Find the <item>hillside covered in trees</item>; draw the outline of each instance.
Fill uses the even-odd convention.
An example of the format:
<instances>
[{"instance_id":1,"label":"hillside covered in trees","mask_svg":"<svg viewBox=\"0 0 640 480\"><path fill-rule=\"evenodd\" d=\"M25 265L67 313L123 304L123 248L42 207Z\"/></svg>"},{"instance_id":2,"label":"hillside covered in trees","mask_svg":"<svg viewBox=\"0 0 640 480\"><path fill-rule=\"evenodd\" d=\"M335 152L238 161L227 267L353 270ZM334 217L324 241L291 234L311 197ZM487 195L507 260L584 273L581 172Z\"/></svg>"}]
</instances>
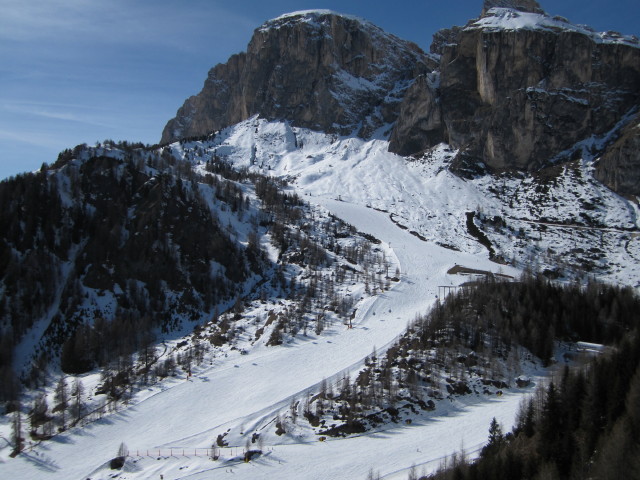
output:
<instances>
[{"instance_id":1,"label":"hillside covered in trees","mask_svg":"<svg viewBox=\"0 0 640 480\"><path fill-rule=\"evenodd\" d=\"M634 334L622 340L613 353L597 359L584 369L571 370L567 367L560 379L538 389L535 396L523 403L513 430L504 434L501 426L494 421L489 428L489 440L476 461L470 463L461 455L456 456L449 467L428 478L433 480L506 479L558 480L563 479L640 479L640 352L636 330Z\"/></svg>"},{"instance_id":2,"label":"hillside covered in trees","mask_svg":"<svg viewBox=\"0 0 640 480\"><path fill-rule=\"evenodd\" d=\"M518 283L484 283L450 298L430 314L430 320L417 327L413 337L427 339L427 345L446 331L447 343L456 342L461 347L481 351L484 346L493 345L494 351L503 352L519 344L546 360L556 340L582 340L610 345L609 349L588 363L572 367L567 364L559 377L545 385L540 385L532 396L522 404L513 431L505 433L495 420L489 427L489 440L476 461L469 462L463 451L447 460L437 474L427 477L434 480L469 479L599 479L640 478L640 395L639 300L632 290L591 283L586 289L575 286L561 287L540 279L530 278ZM416 350L405 350L405 357Z\"/></svg>"},{"instance_id":3,"label":"hillside covered in trees","mask_svg":"<svg viewBox=\"0 0 640 480\"><path fill-rule=\"evenodd\" d=\"M243 302L258 299L275 304L287 298L298 313L278 321L272 344L279 345L281 333L311 328L321 333L323 324L334 319L346 321L352 313L354 300L344 297L339 286L362 284L366 296L390 286L378 273L390 267L373 249L375 239L359 233L338 219L302 201L282 180L236 169L196 142L185 142L167 147L146 147L142 145L107 141L95 147L81 146L62 152L53 166L44 165L39 172L17 176L0 183L0 203L6 207L0 213L0 398L11 411L23 387L42 388L51 373L81 374L98 367L104 370L106 380L116 378L105 391L117 397L139 379L167 375L167 367L156 365L158 340L192 331L195 326L212 323L219 331L206 342L214 347L233 342L233 323L240 318ZM196 154L208 160L195 170L188 158ZM235 314L221 319L219 315L230 310Z\"/></svg>"},{"instance_id":4,"label":"hillside covered in trees","mask_svg":"<svg viewBox=\"0 0 640 480\"><path fill-rule=\"evenodd\" d=\"M610 345L627 344L632 349L640 324L640 299L631 289L592 283L585 287L577 285L560 286L542 277L526 275L516 282L497 281L490 278L470 285L449 296L429 313L414 320L401 338L381 356L374 351L365 361L365 367L356 374L352 383L347 375L333 388L325 386L304 401L304 415L320 434L338 436L364 432L386 424L409 420L419 413L434 410L437 401L450 397L477 394L500 394L502 390L528 385L528 380L521 378L522 366L537 359L544 366L551 366L560 341L569 347L562 361L570 363L577 354L575 345L578 341ZM609 369L607 382L626 384L630 378L616 380L616 369ZM615 410L615 401L608 397L600 400L602 405ZM614 389L618 406L627 393ZM626 374L633 374L635 362L624 367ZM565 428L564 423L555 423L561 429Z\"/></svg>"}]
</instances>

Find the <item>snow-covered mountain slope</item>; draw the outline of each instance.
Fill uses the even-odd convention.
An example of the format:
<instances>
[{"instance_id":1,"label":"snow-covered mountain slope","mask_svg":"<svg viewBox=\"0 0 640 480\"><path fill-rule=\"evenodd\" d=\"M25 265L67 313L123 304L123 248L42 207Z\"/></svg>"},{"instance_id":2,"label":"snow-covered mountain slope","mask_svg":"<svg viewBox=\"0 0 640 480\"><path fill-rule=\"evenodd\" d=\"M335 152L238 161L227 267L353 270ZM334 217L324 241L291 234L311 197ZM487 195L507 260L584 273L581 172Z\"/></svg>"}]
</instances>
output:
<instances>
[{"instance_id":1,"label":"snow-covered mountain slope","mask_svg":"<svg viewBox=\"0 0 640 480\"><path fill-rule=\"evenodd\" d=\"M304 401L318 410L323 388L344 389L371 365L371 351L391 352L412 321L432 308L443 294L482 276L512 279L527 267L559 281L598 280L640 288L639 199L619 196L595 180L594 172L606 162L607 184L615 188L621 171L632 172L629 192L637 194L633 150L638 99L638 40L612 33L601 34L544 14L535 0L487 0L481 19L442 35L438 55L431 55L363 20L325 10L298 11L267 22L256 30L247 50L211 70L201 93L188 99L164 130L162 147L105 144L63 152L55 166L17 180L1 193L10 213L0 217L8 237L0 245L0 266L8 266L9 280L0 285L1 338L22 338L16 351L19 364L31 363L30 350L37 349L17 415L0 417L0 477L76 479L211 478L233 473L244 478L358 478L371 468L388 478L403 478L413 462L432 471L443 456L461 448L477 454L492 416L509 426L520 401L532 388L513 388L515 367L503 375L501 363L509 359L538 383L547 373L536 360L498 351L492 335L478 329L474 347L460 342L436 359L451 322L433 334L423 356L443 365L421 367L430 404L421 411L403 404L401 416L366 425L376 431L343 439L319 437ZM394 388L409 390L410 381L398 364L417 353L405 344L403 359L388 364L386 396L374 406L384 410L411 397L391 393ZM332 436L331 418L348 426L352 398L341 392L322 425ZM108 467L123 441L130 454L119 473ZM29 429L22 453L10 461L11 443L22 444L10 433ZM624 139L619 160L599 162L598 155ZM367 416L375 404L355 400L353 411ZM1 352L0 374L10 371L11 355ZM470 373L461 366L472 353L480 366ZM480 387L460 394L461 376ZM244 464L242 455L258 446L261 455ZM376 379L358 384L376 395ZM546 328L543 335L553 351L553 328ZM61 369L76 386L67 394ZM18 332L3 327L19 317Z\"/></svg>"},{"instance_id":2,"label":"snow-covered mountain slope","mask_svg":"<svg viewBox=\"0 0 640 480\"><path fill-rule=\"evenodd\" d=\"M206 362L192 376L169 381L143 401L81 429L66 432L4 464L0 468L16 478L27 478L37 472L40 478L109 478L111 471L101 466L114 456L121 441L125 442L132 454L160 451L161 460L145 458L130 464L119 478L152 478L161 474L168 478L179 478L190 475L200 478L213 474L222 475L225 467L247 478L255 478L257 467L262 470L260 475L295 478L304 470L306 478L320 478L330 470L337 479L345 470L356 476L372 467L387 474L427 460L436 460L462 444L472 450L484 440L486 427L493 416L510 425L520 397L515 394L484 404L471 399L439 408L431 419L409 430L397 429L367 438L318 443L312 433L304 430L293 435L277 436L272 422L274 413L286 408L294 397L300 399L308 388L316 388L323 379L334 384L346 370L354 372L375 345L382 350L404 330L407 320L433 305L440 285L454 285L465 281L467 277L445 273L456 263L479 269L517 273L510 268L494 264L483 258L446 249L423 241L392 223L387 214L346 202L316 198L320 203L361 230L380 237L394 252L402 272L402 281L390 291L369 301L358 310L352 330L340 324L333 325L321 336L310 335L308 339L298 338L284 348L269 348L259 344L245 355L236 350ZM237 462L223 463L239 451L222 448L220 463L194 456L198 447L202 456L219 435L224 433L230 428L229 444L241 449L254 432L261 432L264 450L271 452L256 464L243 465L237 471ZM415 449L415 445L424 445L420 438L443 435L442 428L457 432L436 448ZM194 452L178 459L165 458L172 449ZM403 441L389 442L388 435L400 436ZM444 421L450 414L457 419L454 425ZM384 458L373 453L381 449L387 452Z\"/></svg>"},{"instance_id":3,"label":"snow-covered mountain slope","mask_svg":"<svg viewBox=\"0 0 640 480\"><path fill-rule=\"evenodd\" d=\"M288 179L297 191L311 201L316 197L328 197L385 211L399 225L417 233L428 241L469 253L487 255L489 250L470 233L467 212L475 212L474 221L487 236L496 259L522 267L528 265L557 277L593 275L603 280L625 285L640 286L640 248L638 237L638 208L636 202L617 195L593 178L593 158L589 157L533 174L520 173L462 179L449 171L448 166L457 153L443 143L418 159L402 157L388 152L388 142L383 139L364 140L356 137L341 137L293 127L284 122L269 122L256 117L220 132L214 138L204 142L186 143L180 147L196 164L202 160L192 154L198 148L227 159L238 166Z\"/></svg>"},{"instance_id":4,"label":"snow-covered mountain slope","mask_svg":"<svg viewBox=\"0 0 640 480\"><path fill-rule=\"evenodd\" d=\"M565 279L578 275L576 266L587 264L596 278L637 287L640 275L636 234L637 208L634 203L616 195L591 178L591 160L582 160L534 175L520 174L462 180L446 168L457 152L442 144L418 160L388 153L388 142L382 138L369 140L324 134L254 117L204 140L175 143L164 148L166 154L190 162L196 174L207 174L213 160L228 162L248 175L253 171L288 179L291 192L318 206L307 214L319 221L329 212L384 242L376 248L401 275L401 281L385 292L368 298L362 285L341 291L344 296L357 296L352 330L339 321L328 321L322 333L282 334L283 347L267 347L275 322L269 318L258 335L263 318L290 313L288 300L251 302L234 327L234 343L207 351L190 376L170 378L134 394L127 408L81 428L72 429L0 466L16 478L27 478L36 471L44 478L109 478L107 463L116 453L120 442L125 442L133 455L119 478L137 479L155 476L201 478L233 468L240 476L255 477L257 467L265 475L291 479L309 471L308 478L323 478L327 471L360 474L372 467L391 478L414 463L433 469L442 456L461 447L474 451L486 437L486 428L493 416L510 426L522 392L515 391L488 403L486 397L452 398L438 403L433 413L416 415L414 424L363 437L319 442L309 426L288 424L286 435L276 435L277 417L310 392L317 392L323 380L336 386L346 373L355 373L375 346L381 353L405 330L408 321L431 308L442 286L457 286L469 277L447 273L453 265L517 276L518 268L529 264ZM245 466L235 457L252 442L254 432L260 434L263 457ZM180 338L157 350L161 358L169 353L188 355ZM237 449L219 448L220 464L202 457L218 440ZM91 396L100 381L94 372L83 377ZM438 447L415 448L427 438L441 438L446 430L447 441L438 440ZM2 431L9 435L9 417L5 417ZM203 340L215 331L199 332ZM388 453L383 458L373 453L382 450ZM230 217L224 222L239 222Z\"/></svg>"}]
</instances>

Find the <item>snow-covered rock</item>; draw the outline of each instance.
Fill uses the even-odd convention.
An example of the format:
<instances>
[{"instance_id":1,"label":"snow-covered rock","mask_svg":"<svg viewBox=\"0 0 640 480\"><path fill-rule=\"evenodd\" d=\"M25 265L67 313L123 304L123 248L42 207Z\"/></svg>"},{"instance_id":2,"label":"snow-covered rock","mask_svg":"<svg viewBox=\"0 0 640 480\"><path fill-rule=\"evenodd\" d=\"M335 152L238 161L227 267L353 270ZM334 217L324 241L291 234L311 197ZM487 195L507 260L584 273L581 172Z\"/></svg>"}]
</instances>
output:
<instances>
[{"instance_id":1,"label":"snow-covered rock","mask_svg":"<svg viewBox=\"0 0 640 480\"><path fill-rule=\"evenodd\" d=\"M288 179L297 192L311 201L327 197L387 212L396 224L409 229L428 241L466 252L486 256L490 252L469 233L466 212L476 212L474 223L488 236L497 257L520 266L529 265L552 276L571 277L583 275L587 271L606 281L633 286L640 286L640 253L637 239L638 209L634 202L616 194L594 178L597 157L585 154L583 159L535 173L505 173L498 176L484 175L465 180L451 172L450 168L459 151L443 143L416 159L410 159L388 152L389 142L385 140L332 135L296 127L286 122L271 122L255 117L222 131L208 141L185 143L188 148L203 148L238 166ZM589 139L575 148L582 152L596 151L609 141L606 137Z\"/></svg>"},{"instance_id":2,"label":"snow-covered rock","mask_svg":"<svg viewBox=\"0 0 640 480\"><path fill-rule=\"evenodd\" d=\"M433 68L436 63L416 45L389 34L367 21L327 10L309 10L284 15L265 23L255 31L246 52L232 56L226 64L218 65L211 70L202 91L197 95L188 99L175 118L168 123L163 133L162 142L169 142L180 138L200 136L244 120L258 113L262 118L288 120L298 126L344 134L358 131L361 136L371 136L376 129L395 120L405 90L416 76Z\"/></svg>"},{"instance_id":3,"label":"snow-covered rock","mask_svg":"<svg viewBox=\"0 0 640 480\"><path fill-rule=\"evenodd\" d=\"M417 154L444 141L461 151L455 167L462 175L487 169L495 172L506 170L534 171L580 154L575 145L593 137L601 137L623 126L640 103L640 41L635 37L612 32L598 33L586 26L574 25L564 18L550 16L535 8L521 8L508 2L488 2L484 14L464 27L439 32L435 37L437 53L441 53L438 83L417 82L408 90L391 138L391 150L404 155ZM601 145L600 154L611 144Z\"/></svg>"}]
</instances>

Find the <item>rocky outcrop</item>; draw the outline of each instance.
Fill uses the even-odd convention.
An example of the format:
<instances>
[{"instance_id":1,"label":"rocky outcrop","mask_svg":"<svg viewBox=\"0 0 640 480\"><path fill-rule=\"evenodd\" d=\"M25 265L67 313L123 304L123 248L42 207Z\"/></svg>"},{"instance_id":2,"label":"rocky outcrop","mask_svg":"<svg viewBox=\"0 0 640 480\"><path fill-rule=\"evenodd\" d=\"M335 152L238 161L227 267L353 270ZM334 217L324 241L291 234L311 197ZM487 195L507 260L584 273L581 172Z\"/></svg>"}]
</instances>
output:
<instances>
[{"instance_id":1,"label":"rocky outcrop","mask_svg":"<svg viewBox=\"0 0 640 480\"><path fill-rule=\"evenodd\" d=\"M544 14L545 13L536 0L485 0L483 4L482 16L485 16L491 8L507 8L518 11L533 13ZM446 44L458 44L458 37L463 28L458 26L452 26L454 27L441 29L433 35L432 43L430 49L430 53L441 55Z\"/></svg>"},{"instance_id":2,"label":"rocky outcrop","mask_svg":"<svg viewBox=\"0 0 640 480\"><path fill-rule=\"evenodd\" d=\"M445 129L436 93L437 89L436 85L439 77L436 73L419 77L407 91L401 108L399 117L393 130L390 140L390 144L396 147L395 152L404 155L415 154L443 141Z\"/></svg>"},{"instance_id":3,"label":"rocky outcrop","mask_svg":"<svg viewBox=\"0 0 640 480\"><path fill-rule=\"evenodd\" d=\"M246 119L256 114L268 119L285 119L297 126L343 134L355 132L366 137L379 127L396 120L405 91L416 77L433 69L437 64L413 43L401 40L364 20L327 11L308 11L286 15L266 23L255 31L246 52L231 57L227 63L216 66L210 72L201 93L187 100L163 131L162 143L187 137L200 136Z\"/></svg>"},{"instance_id":4,"label":"rocky outcrop","mask_svg":"<svg viewBox=\"0 0 640 480\"><path fill-rule=\"evenodd\" d=\"M443 55L445 46L449 44L457 44L459 35L463 28L456 26L452 26L454 27L442 29L434 34L430 48L430 53L438 55Z\"/></svg>"},{"instance_id":5,"label":"rocky outcrop","mask_svg":"<svg viewBox=\"0 0 640 480\"><path fill-rule=\"evenodd\" d=\"M519 11L541 14L545 13L537 1L533 0L484 0L482 14L484 15L492 8L507 8Z\"/></svg>"},{"instance_id":6,"label":"rocky outcrop","mask_svg":"<svg viewBox=\"0 0 640 480\"><path fill-rule=\"evenodd\" d=\"M163 130L162 143L202 136L256 115L271 120L285 120L296 126L340 134L356 134L366 138L382 126L393 124L389 150L404 155L416 155L444 141L461 152L451 167L459 173L510 170L534 171L579 155L587 142L591 144L589 155L601 155L597 176L623 194L638 190L624 165L633 165L634 135L625 133L609 154L603 150L609 144L594 139L617 138L610 133L625 126L622 121L635 106L640 107L640 43L636 37L625 37L615 32L597 33L587 27L572 25L565 18L548 16L535 0L485 0L481 17L462 26L436 32L429 56L411 42L403 41L360 19L323 10L292 13L267 22L255 31L246 52L231 57L228 62L212 68L200 94L189 98Z\"/></svg>"},{"instance_id":7,"label":"rocky outcrop","mask_svg":"<svg viewBox=\"0 0 640 480\"><path fill-rule=\"evenodd\" d=\"M640 114L637 114L623 131L619 139L611 145L597 162L594 177L619 194L640 196Z\"/></svg>"},{"instance_id":8,"label":"rocky outcrop","mask_svg":"<svg viewBox=\"0 0 640 480\"><path fill-rule=\"evenodd\" d=\"M576 144L593 136L603 136L617 125L632 106L640 104L640 50L637 39L616 34L598 34L582 27L573 26L565 20L531 12L538 9L532 2L516 2L529 5L528 11L518 11L511 8L491 8L484 16L457 32L444 36L445 42L440 42L440 84L417 83L408 93L391 138L391 150L405 155L419 152L440 142L447 142L461 151L466 163L481 163L493 170L511 169L535 170L571 155ZM494 4L505 2L484 2Z\"/></svg>"}]
</instances>

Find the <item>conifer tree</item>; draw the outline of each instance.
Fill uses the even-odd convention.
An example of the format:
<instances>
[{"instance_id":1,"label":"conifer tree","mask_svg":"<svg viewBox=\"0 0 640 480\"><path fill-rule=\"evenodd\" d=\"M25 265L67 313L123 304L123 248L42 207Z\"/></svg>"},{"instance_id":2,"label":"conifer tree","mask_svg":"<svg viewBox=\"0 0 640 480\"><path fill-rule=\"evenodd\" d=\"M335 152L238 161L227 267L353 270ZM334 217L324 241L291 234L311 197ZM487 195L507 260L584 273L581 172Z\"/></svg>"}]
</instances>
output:
<instances>
[{"instance_id":1,"label":"conifer tree","mask_svg":"<svg viewBox=\"0 0 640 480\"><path fill-rule=\"evenodd\" d=\"M497 420L494 416L490 424L489 433L488 444L482 449L481 456L486 457L497 453L504 444L504 438L501 425L497 421Z\"/></svg>"},{"instance_id":2,"label":"conifer tree","mask_svg":"<svg viewBox=\"0 0 640 480\"><path fill-rule=\"evenodd\" d=\"M74 418L74 423L78 423L82 415L82 411L84 406L82 398L84 394L84 387L81 380L79 378L75 378L73 385L71 394L73 398L73 406L72 406Z\"/></svg>"},{"instance_id":3,"label":"conifer tree","mask_svg":"<svg viewBox=\"0 0 640 480\"><path fill-rule=\"evenodd\" d=\"M55 401L54 412L59 412L59 421L61 429L64 430L66 427L66 411L69 405L69 396L67 386L65 381L64 376L61 376L55 388L54 401Z\"/></svg>"},{"instance_id":4,"label":"conifer tree","mask_svg":"<svg viewBox=\"0 0 640 480\"><path fill-rule=\"evenodd\" d=\"M538 450L543 459L548 460L556 460L560 453L559 437L563 422L560 402L557 390L553 382L548 387L541 414L539 432Z\"/></svg>"},{"instance_id":5,"label":"conifer tree","mask_svg":"<svg viewBox=\"0 0 640 480\"><path fill-rule=\"evenodd\" d=\"M20 408L18 408L14 411L12 421L11 440L13 447L12 456L16 456L22 451L24 438L22 436L22 420L21 415Z\"/></svg>"},{"instance_id":6,"label":"conifer tree","mask_svg":"<svg viewBox=\"0 0 640 480\"><path fill-rule=\"evenodd\" d=\"M30 418L31 430L33 434L37 434L38 429L41 425L43 428L43 435L45 432L45 425L50 419L48 412L48 405L46 397L44 394L41 394L35 398L31 412Z\"/></svg>"},{"instance_id":7,"label":"conifer tree","mask_svg":"<svg viewBox=\"0 0 640 480\"><path fill-rule=\"evenodd\" d=\"M120 457L124 457L128 456L128 449L125 443L123 442L122 441L119 447L117 456Z\"/></svg>"}]
</instances>

